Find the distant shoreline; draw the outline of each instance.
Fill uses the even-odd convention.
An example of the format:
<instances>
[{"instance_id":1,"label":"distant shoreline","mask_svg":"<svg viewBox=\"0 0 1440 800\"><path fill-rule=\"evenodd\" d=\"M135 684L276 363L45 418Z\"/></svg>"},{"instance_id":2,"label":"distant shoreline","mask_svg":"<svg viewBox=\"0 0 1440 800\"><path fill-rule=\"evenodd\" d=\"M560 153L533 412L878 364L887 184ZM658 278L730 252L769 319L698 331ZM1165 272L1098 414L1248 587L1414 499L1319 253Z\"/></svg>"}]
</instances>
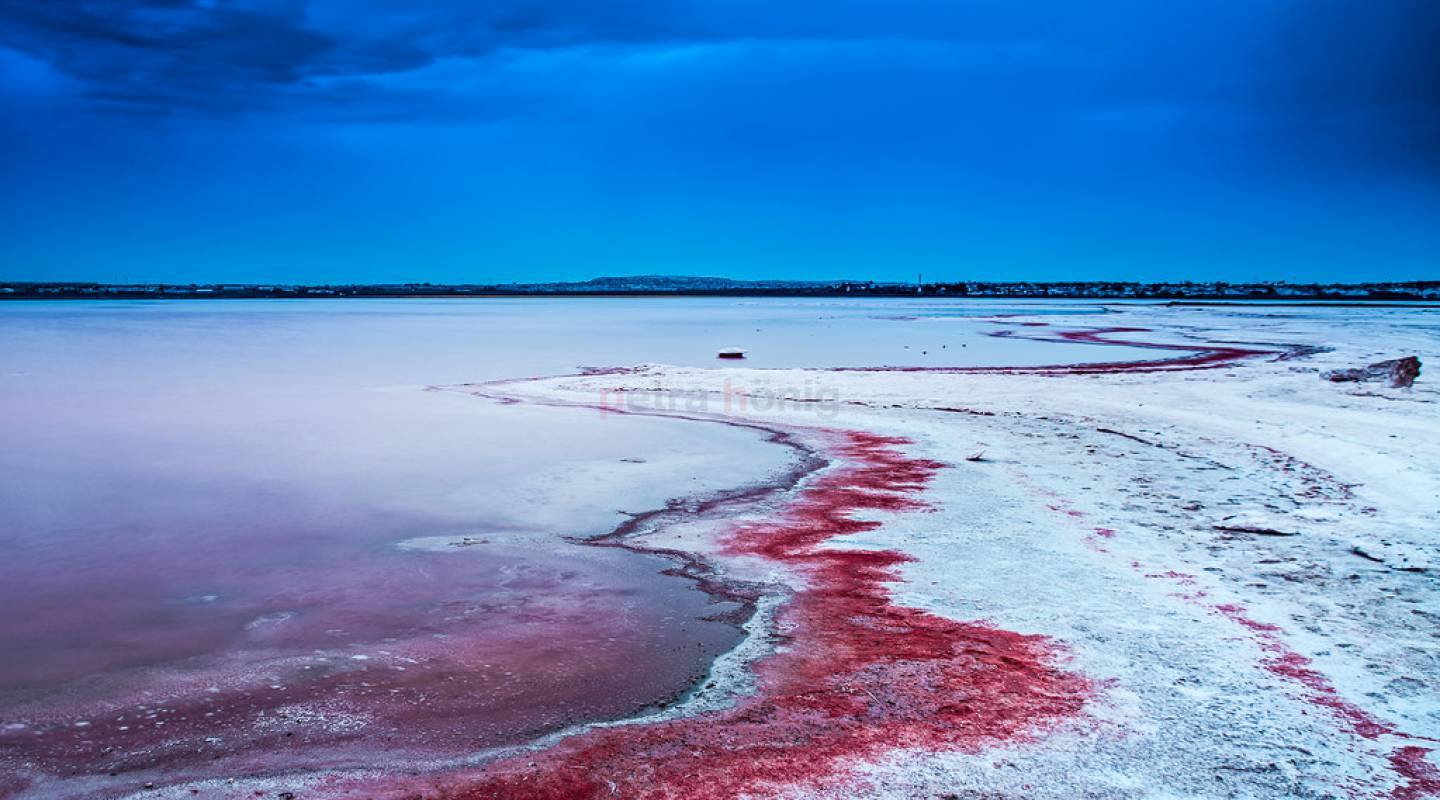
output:
<instances>
[{"instance_id":1,"label":"distant shoreline","mask_svg":"<svg viewBox=\"0 0 1440 800\"><path fill-rule=\"evenodd\" d=\"M1204 305L1263 302L1268 304L1373 305L1388 303L1440 302L1440 281L1333 284L1190 282L1145 283L1096 281L1040 282L883 283L867 281L741 281L719 278L642 276L630 278L599 278L584 282L520 284L234 284L110 284L83 282L0 282L0 300L143 300L373 298L734 297L787 298L891 297L1000 300L1092 300L1122 302L1164 302L1176 305Z\"/></svg>"}]
</instances>

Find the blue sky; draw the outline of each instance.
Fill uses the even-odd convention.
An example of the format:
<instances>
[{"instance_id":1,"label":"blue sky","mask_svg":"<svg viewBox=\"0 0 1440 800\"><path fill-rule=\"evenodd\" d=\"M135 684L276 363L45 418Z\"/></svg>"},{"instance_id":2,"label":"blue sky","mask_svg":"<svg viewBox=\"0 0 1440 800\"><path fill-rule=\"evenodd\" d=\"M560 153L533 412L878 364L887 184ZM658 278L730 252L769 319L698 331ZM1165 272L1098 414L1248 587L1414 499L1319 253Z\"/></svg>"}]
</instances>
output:
<instances>
[{"instance_id":1,"label":"blue sky","mask_svg":"<svg viewBox=\"0 0 1440 800\"><path fill-rule=\"evenodd\" d=\"M660 273L762 278L989 279L1222 279L1367 280L1440 278L1440 5L1430 0L1240 0L1208 3L1110 2L859 2L460 0L8 0L0 10L0 279L130 281L527 281Z\"/></svg>"}]
</instances>

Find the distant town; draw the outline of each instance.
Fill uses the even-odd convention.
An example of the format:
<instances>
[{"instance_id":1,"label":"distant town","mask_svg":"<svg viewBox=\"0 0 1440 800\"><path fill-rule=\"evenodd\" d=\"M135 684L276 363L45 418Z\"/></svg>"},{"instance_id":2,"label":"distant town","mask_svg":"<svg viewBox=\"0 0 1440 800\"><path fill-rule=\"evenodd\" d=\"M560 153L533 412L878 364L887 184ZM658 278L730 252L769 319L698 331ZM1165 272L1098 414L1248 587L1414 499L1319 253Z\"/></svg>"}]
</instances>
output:
<instances>
[{"instance_id":1,"label":"distant town","mask_svg":"<svg viewBox=\"0 0 1440 800\"><path fill-rule=\"evenodd\" d=\"M72 299L323 298L348 297L577 296L919 296L1030 299L1034 298L1209 301L1245 300L1334 301L1440 301L1440 280L1378 283L1200 282L1028 282L961 281L957 282L793 281L750 281L705 277L663 276L601 277L581 282L481 284L394 283L386 284L162 284L158 283L114 284L79 282L0 282L0 299L21 300Z\"/></svg>"}]
</instances>

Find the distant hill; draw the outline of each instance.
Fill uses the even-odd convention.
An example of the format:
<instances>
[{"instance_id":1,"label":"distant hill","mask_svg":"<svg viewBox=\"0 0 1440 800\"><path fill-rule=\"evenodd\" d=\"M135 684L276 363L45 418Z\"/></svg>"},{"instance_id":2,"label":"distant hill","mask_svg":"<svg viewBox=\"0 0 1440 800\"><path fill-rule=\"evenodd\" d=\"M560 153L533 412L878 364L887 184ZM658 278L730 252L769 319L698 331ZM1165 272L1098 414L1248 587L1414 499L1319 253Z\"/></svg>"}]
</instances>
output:
<instances>
[{"instance_id":1,"label":"distant hill","mask_svg":"<svg viewBox=\"0 0 1440 800\"><path fill-rule=\"evenodd\" d=\"M598 277L584 281L522 284L510 284L517 288L546 292L602 292L606 293L695 292L794 289L830 289L838 284L861 283L857 281L751 281L717 277L653 275L638 276L618 276Z\"/></svg>"}]
</instances>

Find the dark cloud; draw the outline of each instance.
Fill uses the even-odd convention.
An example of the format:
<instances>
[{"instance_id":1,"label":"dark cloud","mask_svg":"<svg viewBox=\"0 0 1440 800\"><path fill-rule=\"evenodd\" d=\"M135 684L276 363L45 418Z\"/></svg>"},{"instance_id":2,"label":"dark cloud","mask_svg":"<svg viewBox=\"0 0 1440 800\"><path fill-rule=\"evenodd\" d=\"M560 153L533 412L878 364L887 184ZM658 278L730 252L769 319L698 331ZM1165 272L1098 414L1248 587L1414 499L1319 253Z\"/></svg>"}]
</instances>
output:
<instances>
[{"instance_id":1,"label":"dark cloud","mask_svg":"<svg viewBox=\"0 0 1440 800\"><path fill-rule=\"evenodd\" d=\"M48 61L58 70L84 82L90 96L102 104L216 107L232 105L233 98L259 87L295 84L336 44L333 40L305 28L299 8L258 10L226 6L209 8L177 0L145 3L87 2L80 0L16 0L8 4L3 32L5 44Z\"/></svg>"},{"instance_id":2,"label":"dark cloud","mask_svg":"<svg viewBox=\"0 0 1440 800\"><path fill-rule=\"evenodd\" d=\"M816 109L864 129L867 105L883 112L903 137L908 121L921 128L951 107L965 107L976 124L992 124L998 132L1056 114L1119 128L1234 121L1282 139L1303 137L1325 145L1440 153L1440 5L1431 0L1238 1L1195 5L1118 0L1100 4L1042 0L933 2L720 0L602 2L580 0L8 0L0 14L0 44L39 60L73 81L88 105L127 112L216 113L279 111L362 120L492 119L514 114L569 113L591 83L601 83L607 107L624 109L626 89L614 81L675 83L677 70L717 62L734 77L699 74L696 91L732 88L731 96L711 95L704 105L728 120L760 107L779 134L825 123L783 118L806 113L809 104L786 89L841 82ZM699 47L734 47L733 57L650 64L648 73L625 65L628 54ZM556 55L550 69L511 70L515 55ZM843 108L847 97L860 106L851 114Z\"/></svg>"},{"instance_id":3,"label":"dark cloud","mask_svg":"<svg viewBox=\"0 0 1440 800\"><path fill-rule=\"evenodd\" d=\"M325 107L335 94L326 79L380 76L423 68L445 58L480 62L501 49L549 49L582 46L643 44L707 35L677 23L663 4L520 0L494 3L360 0L10 0L0 12L0 44L44 60L60 72L85 82L87 94L101 104L148 105L160 109L245 109L302 105L309 100Z\"/></svg>"}]
</instances>

